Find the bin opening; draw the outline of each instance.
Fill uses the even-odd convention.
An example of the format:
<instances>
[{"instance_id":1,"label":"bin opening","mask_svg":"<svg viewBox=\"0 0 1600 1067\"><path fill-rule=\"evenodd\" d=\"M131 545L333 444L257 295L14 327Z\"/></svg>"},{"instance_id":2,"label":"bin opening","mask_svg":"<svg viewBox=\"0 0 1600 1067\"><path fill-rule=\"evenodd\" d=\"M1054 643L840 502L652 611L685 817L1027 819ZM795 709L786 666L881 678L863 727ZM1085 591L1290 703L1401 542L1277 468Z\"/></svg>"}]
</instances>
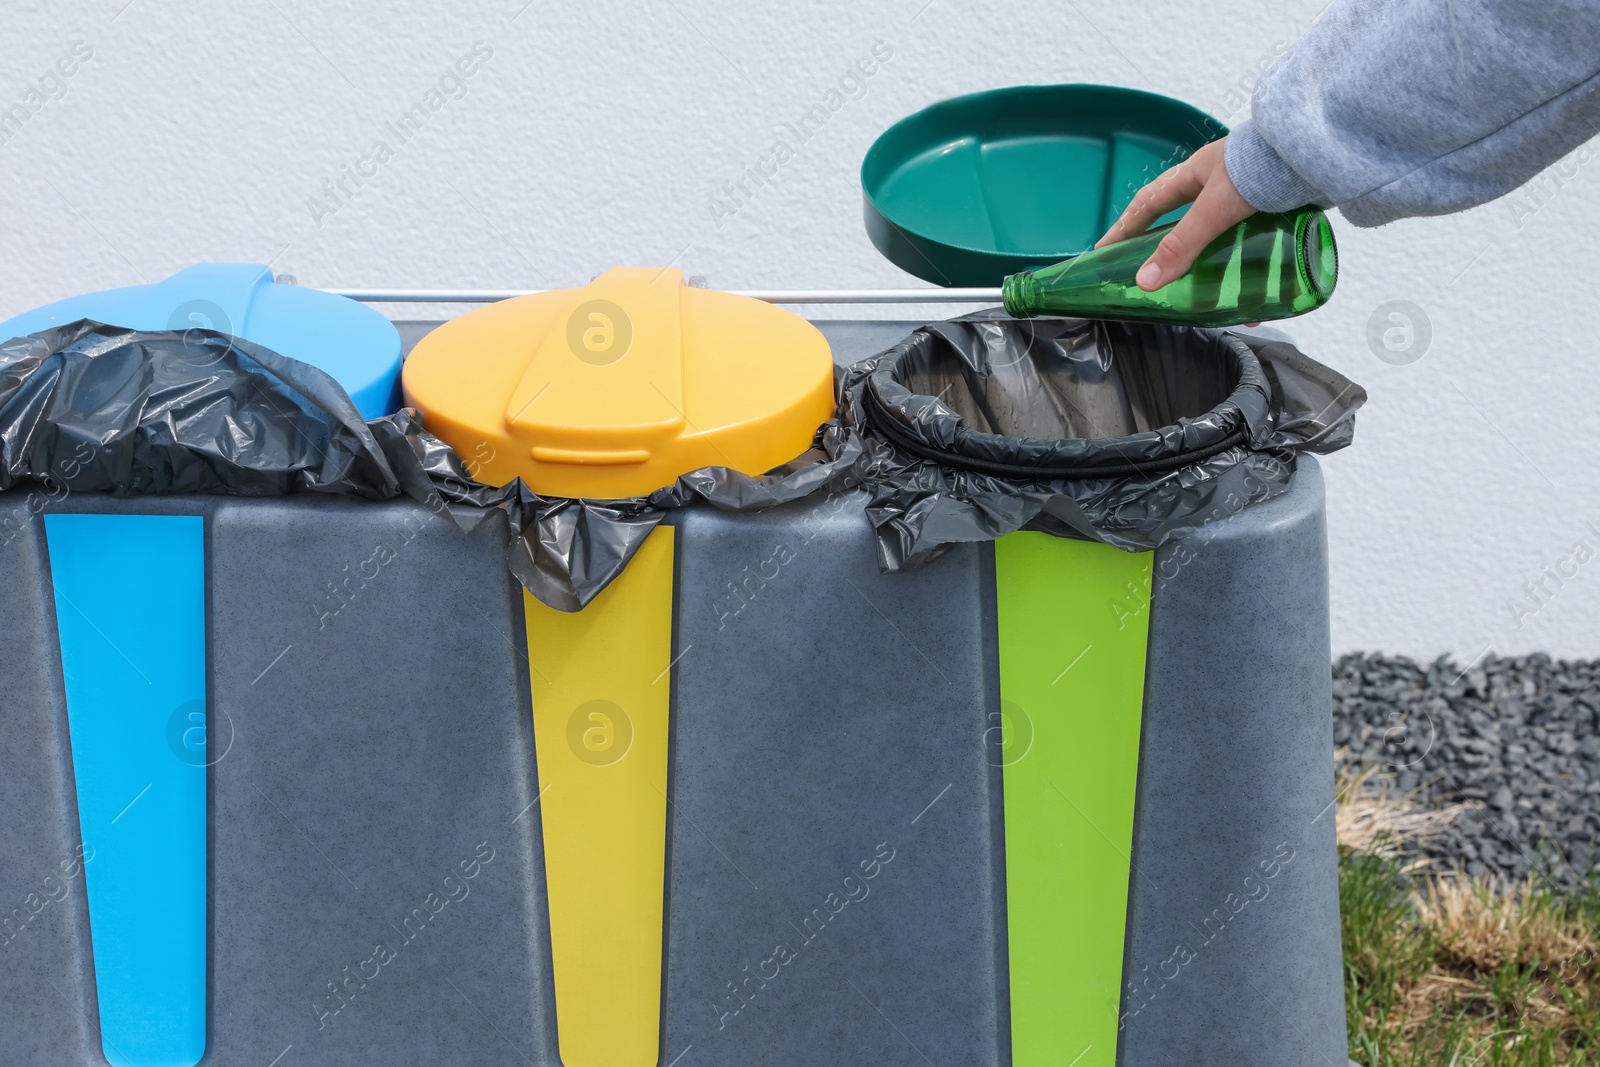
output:
<instances>
[{"instance_id":1,"label":"bin opening","mask_svg":"<svg viewBox=\"0 0 1600 1067\"><path fill-rule=\"evenodd\" d=\"M1259 359L1240 337L1215 331L1142 323L1083 320L977 322L959 320L928 325L891 351L867 379L863 400L874 425L890 442L912 454L956 468L1008 477L1066 480L1147 474L1183 467L1247 442L1246 408L1269 390Z\"/></svg>"},{"instance_id":2,"label":"bin opening","mask_svg":"<svg viewBox=\"0 0 1600 1067\"><path fill-rule=\"evenodd\" d=\"M1020 528L1105 542L1130 551L1153 549L1179 530L1201 526L1283 493L1290 485L1298 452L1331 452L1350 443L1355 412L1366 398L1363 389L1282 341L1197 327L1065 318L1012 319L997 309L919 327L899 344L843 372L839 422L864 448L863 472L882 570L907 569L933 559L952 543L999 538Z\"/></svg>"}]
</instances>

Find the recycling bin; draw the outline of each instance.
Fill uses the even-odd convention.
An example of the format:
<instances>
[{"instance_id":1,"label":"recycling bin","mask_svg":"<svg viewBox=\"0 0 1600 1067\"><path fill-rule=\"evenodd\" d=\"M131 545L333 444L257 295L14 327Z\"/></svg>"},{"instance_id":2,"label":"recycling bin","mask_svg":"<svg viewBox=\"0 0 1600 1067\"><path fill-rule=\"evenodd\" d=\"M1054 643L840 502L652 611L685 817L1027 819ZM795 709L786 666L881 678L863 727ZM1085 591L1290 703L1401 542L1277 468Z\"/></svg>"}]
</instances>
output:
<instances>
[{"instance_id":1,"label":"recycling bin","mask_svg":"<svg viewBox=\"0 0 1600 1067\"><path fill-rule=\"evenodd\" d=\"M865 490L840 488L751 513L695 504L671 510L610 584L578 612L546 607L507 573L507 519L497 512L465 534L441 508L320 496L0 494L1 685L7 811L30 813L0 827L8 967L0 969L0 1006L19 1026L7 1053L29 1063L474 1063L600 1065L919 1063L1126 1065L1345 1062L1335 860L1324 501L1317 462L1303 455L1288 491L1139 553L1034 531L957 544L920 568L881 574ZM762 472L799 454L831 410L833 371L896 345L915 323L805 321L652 271L605 274L591 288L509 302L444 324L402 324L408 398L487 482L522 475L534 491L569 498L643 495L696 464ZM152 828L136 781L85 819L73 652L98 640L119 664L113 694L159 682L180 623L187 643L186 679L129 739L204 781L203 840L203 936L182 948L204 964L152 982L156 999L199 991L203 1042L127 1051L107 1022L95 867ZM54 521L88 515L158 519L188 578L122 561L114 632L62 580ZM143 899L118 884L110 910L136 915Z\"/></svg>"},{"instance_id":2,"label":"recycling bin","mask_svg":"<svg viewBox=\"0 0 1600 1067\"><path fill-rule=\"evenodd\" d=\"M97 1033L103 1053L115 1064L198 1062L206 1047L208 1003L208 797L206 736L208 700L207 529L201 513L140 501L80 501L58 508L69 484L88 467L112 468L130 438L145 432L170 443L204 432L234 435L233 449L250 454L258 424L208 425L220 398L199 384L238 347L259 345L294 355L312 374L328 374L370 418L386 414L396 402L401 343L391 323L367 307L320 292L278 284L266 266L213 264L189 268L160 283L88 294L49 305L0 324L0 339L71 328L82 319L107 325L74 336L159 332L168 338L183 388L166 388L137 342L96 361L36 368L26 400L8 394L11 406L41 411L54 432L18 446L14 461L53 451L43 487L7 494L12 505L4 521L10 567L36 568L53 600L47 613L24 598L8 616L30 643L49 633L54 689L44 698L33 676L17 691L53 704L23 703L14 710L38 728L47 706L66 710L70 748L55 755L59 783L74 787L72 802L53 817L75 816L79 832L71 849L49 870L42 854L17 869L18 878L47 877L43 897L35 887L12 914L12 938L21 937L69 881L82 887L88 925L72 927L78 950L93 948L93 982L75 968L52 977L24 967L23 979L41 980ZM68 1047L51 1042L48 1027L30 1062L47 1062ZM24 773L32 813L44 797ZM49 972L57 961L47 952L38 962ZM180 484L189 472L162 472ZM12 766L44 756L30 751Z\"/></svg>"},{"instance_id":3,"label":"recycling bin","mask_svg":"<svg viewBox=\"0 0 1600 1067\"><path fill-rule=\"evenodd\" d=\"M754 513L688 506L655 530L621 576L579 612L558 611L524 595L559 1057L564 1064L914 1061L1135 1064L1163 1062L1178 1048L1193 1062L1344 1062L1344 1030L1333 826L1325 555L1320 472L1305 458L1288 493L1171 538L1154 554L1029 531L955 547L921 570L879 574L864 494L835 491ZM533 491L570 498L638 495L701 463L758 473L801 448L818 417L820 336L795 317L724 294L685 288L677 271L610 271L586 289L522 298L458 318L424 337L406 362L405 396L460 453L483 455L492 483L520 475ZM833 356L845 364L896 346L905 325L822 324Z\"/></svg>"}]
</instances>

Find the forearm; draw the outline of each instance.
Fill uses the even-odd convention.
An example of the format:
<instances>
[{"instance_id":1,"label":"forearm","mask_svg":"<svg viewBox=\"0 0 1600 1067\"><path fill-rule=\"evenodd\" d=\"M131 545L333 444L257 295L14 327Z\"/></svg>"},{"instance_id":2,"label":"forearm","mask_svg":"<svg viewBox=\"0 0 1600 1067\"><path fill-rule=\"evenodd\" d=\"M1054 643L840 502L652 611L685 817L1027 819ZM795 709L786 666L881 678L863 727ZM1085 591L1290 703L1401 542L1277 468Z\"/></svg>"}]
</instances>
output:
<instances>
[{"instance_id":1,"label":"forearm","mask_svg":"<svg viewBox=\"0 0 1600 1067\"><path fill-rule=\"evenodd\" d=\"M1226 169L1244 199L1259 210L1284 210L1307 203L1335 205L1356 225L1378 225L1404 216L1446 214L1508 193L1600 130L1600 2L1576 0L1479 0L1473 3L1432 0L1336 0L1313 26L1263 77L1252 98L1252 119L1229 136Z\"/></svg>"}]
</instances>

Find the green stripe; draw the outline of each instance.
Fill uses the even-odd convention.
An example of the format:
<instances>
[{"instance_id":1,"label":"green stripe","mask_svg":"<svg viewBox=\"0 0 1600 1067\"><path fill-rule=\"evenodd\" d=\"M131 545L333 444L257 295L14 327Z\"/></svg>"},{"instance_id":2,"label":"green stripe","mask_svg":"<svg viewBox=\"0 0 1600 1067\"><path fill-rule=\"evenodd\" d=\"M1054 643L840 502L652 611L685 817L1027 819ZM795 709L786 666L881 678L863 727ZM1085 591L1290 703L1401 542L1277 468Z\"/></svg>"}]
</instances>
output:
<instances>
[{"instance_id":1,"label":"green stripe","mask_svg":"<svg viewBox=\"0 0 1600 1067\"><path fill-rule=\"evenodd\" d=\"M1014 1067L1113 1067L1115 1061L1148 625L1151 553L1125 553L1109 546L1033 533L1014 533L995 543L1002 725L1008 929Z\"/></svg>"}]
</instances>

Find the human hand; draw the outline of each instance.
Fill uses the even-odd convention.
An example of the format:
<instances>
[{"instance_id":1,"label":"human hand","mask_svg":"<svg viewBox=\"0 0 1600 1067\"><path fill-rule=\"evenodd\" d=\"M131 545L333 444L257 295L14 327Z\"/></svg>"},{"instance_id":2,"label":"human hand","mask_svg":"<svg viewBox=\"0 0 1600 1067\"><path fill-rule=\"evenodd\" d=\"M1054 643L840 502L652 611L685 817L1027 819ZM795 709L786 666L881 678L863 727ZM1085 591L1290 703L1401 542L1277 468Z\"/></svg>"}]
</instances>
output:
<instances>
[{"instance_id":1,"label":"human hand","mask_svg":"<svg viewBox=\"0 0 1600 1067\"><path fill-rule=\"evenodd\" d=\"M1116 222L1096 244L1096 248L1140 234L1161 215L1190 201L1194 205L1171 229L1136 275L1136 282L1144 291L1154 291L1187 273L1197 255L1211 241L1256 211L1238 192L1228 174L1224 160L1226 137L1203 146L1185 161L1167 170L1139 191Z\"/></svg>"}]
</instances>

